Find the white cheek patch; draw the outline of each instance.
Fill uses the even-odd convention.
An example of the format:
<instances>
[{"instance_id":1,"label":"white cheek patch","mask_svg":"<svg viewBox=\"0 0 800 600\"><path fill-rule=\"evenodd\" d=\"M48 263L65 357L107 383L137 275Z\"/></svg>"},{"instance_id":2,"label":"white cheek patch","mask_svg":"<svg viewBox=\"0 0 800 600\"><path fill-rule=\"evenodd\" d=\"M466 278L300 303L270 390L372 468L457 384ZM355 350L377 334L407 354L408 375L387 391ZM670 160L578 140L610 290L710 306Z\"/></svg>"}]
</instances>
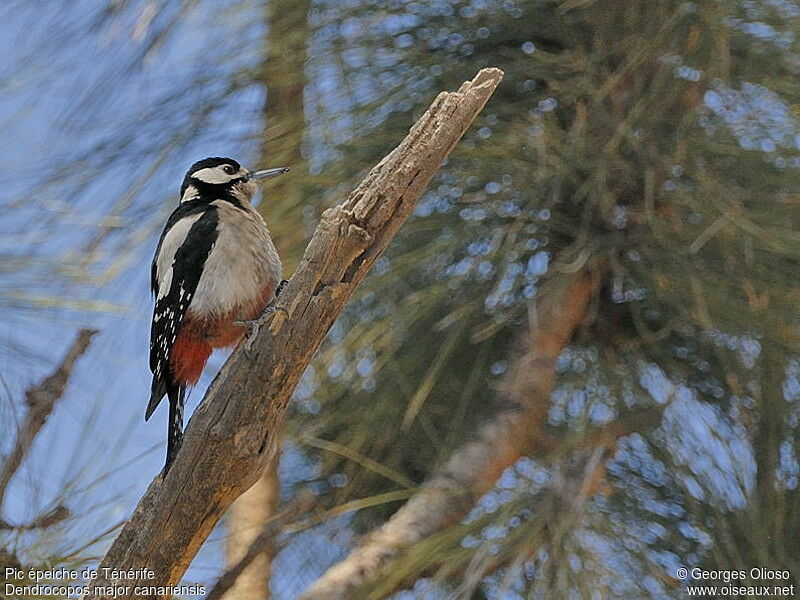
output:
<instances>
[{"instance_id":1,"label":"white cheek patch","mask_svg":"<svg viewBox=\"0 0 800 600\"><path fill-rule=\"evenodd\" d=\"M192 177L209 184L224 184L238 177L238 173L231 174L225 173L222 166L210 167L202 169L192 174Z\"/></svg>"}]
</instances>

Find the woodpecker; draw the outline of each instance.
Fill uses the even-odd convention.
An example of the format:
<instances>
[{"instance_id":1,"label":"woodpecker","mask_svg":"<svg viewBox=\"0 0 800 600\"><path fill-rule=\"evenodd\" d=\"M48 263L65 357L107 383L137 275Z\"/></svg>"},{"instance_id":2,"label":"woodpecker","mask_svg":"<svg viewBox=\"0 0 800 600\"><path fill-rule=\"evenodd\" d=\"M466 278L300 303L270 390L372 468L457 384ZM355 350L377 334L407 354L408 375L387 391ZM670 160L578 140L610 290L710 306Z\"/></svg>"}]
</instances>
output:
<instances>
[{"instance_id":1,"label":"woodpecker","mask_svg":"<svg viewBox=\"0 0 800 600\"><path fill-rule=\"evenodd\" d=\"M164 476L168 472L182 441L184 400L187 387L196 384L213 349L233 346L241 340L248 328L256 328L274 309L270 305L284 283L281 262L264 221L250 203L257 189L256 182L283 174L289 168L276 168L250 172L231 158L210 157L194 163L185 175L180 191L180 204L169 217L160 237L151 268L151 289L155 300L150 339L150 369L153 374L150 399L145 414L146 422L166 394L169 401L168 439Z\"/></svg>"}]
</instances>

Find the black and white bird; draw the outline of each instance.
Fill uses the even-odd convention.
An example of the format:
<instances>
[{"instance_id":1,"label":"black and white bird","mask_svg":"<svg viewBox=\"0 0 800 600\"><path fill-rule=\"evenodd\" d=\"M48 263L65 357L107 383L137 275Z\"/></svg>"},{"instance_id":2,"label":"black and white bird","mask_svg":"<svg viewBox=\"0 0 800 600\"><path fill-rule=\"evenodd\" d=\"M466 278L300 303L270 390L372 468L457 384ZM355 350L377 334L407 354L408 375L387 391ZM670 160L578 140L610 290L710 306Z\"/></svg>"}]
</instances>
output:
<instances>
[{"instance_id":1,"label":"black and white bird","mask_svg":"<svg viewBox=\"0 0 800 600\"><path fill-rule=\"evenodd\" d=\"M250 172L233 159L213 157L196 162L186 173L180 192L180 204L169 217L160 238L151 268L151 288L155 298L150 345L150 368L153 374L151 396L145 414L147 421L166 394L169 400L169 423L165 475L174 460L182 439L184 398L187 386L196 384L213 349L236 345L247 331L247 325L254 326L271 311L268 306L280 290L282 282L282 265L265 223L250 203L257 189L256 181L270 178L287 172L287 167Z\"/></svg>"}]
</instances>

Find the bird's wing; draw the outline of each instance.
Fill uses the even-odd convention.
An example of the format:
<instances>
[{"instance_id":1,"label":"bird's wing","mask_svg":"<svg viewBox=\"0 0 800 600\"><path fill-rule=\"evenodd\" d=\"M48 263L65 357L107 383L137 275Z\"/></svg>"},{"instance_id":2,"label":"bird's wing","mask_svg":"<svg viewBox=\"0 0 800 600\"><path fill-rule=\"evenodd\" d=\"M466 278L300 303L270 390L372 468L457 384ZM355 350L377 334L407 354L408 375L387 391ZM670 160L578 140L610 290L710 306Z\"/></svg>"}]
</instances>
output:
<instances>
[{"instance_id":1,"label":"bird's wing","mask_svg":"<svg viewBox=\"0 0 800 600\"><path fill-rule=\"evenodd\" d=\"M158 295L158 263L159 259L162 255L162 246L164 246L165 239L169 236L171 240L180 231L173 231L174 226L185 219L190 219L193 217L198 216L212 208L208 203L192 202L185 202L176 208L170 215L160 236L151 266L151 291L154 295Z\"/></svg>"},{"instance_id":2,"label":"bird's wing","mask_svg":"<svg viewBox=\"0 0 800 600\"><path fill-rule=\"evenodd\" d=\"M201 207L178 208L170 218L161 237L151 270L151 286L156 299L151 328L150 351L150 367L153 374L153 392L146 414L148 418L166 392L166 387L174 384L169 371L169 355L182 323L198 285L206 261L217 238L218 213L216 207L206 204Z\"/></svg>"}]
</instances>

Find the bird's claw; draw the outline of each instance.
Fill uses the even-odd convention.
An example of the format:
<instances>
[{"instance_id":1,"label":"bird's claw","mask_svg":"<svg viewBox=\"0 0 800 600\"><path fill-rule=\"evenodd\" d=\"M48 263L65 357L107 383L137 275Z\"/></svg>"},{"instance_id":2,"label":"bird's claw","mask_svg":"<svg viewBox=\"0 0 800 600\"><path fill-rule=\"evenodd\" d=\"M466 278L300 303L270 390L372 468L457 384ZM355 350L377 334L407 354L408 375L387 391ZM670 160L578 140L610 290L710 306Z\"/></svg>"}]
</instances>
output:
<instances>
[{"instance_id":1,"label":"bird's claw","mask_svg":"<svg viewBox=\"0 0 800 600\"><path fill-rule=\"evenodd\" d=\"M250 351L254 340L260 331L260 327L270 321L279 310L288 315L288 311L285 307L271 305L266 307L260 316L254 319L246 320L239 320L234 322L236 325L249 328L245 345L245 349L248 353Z\"/></svg>"}]
</instances>

